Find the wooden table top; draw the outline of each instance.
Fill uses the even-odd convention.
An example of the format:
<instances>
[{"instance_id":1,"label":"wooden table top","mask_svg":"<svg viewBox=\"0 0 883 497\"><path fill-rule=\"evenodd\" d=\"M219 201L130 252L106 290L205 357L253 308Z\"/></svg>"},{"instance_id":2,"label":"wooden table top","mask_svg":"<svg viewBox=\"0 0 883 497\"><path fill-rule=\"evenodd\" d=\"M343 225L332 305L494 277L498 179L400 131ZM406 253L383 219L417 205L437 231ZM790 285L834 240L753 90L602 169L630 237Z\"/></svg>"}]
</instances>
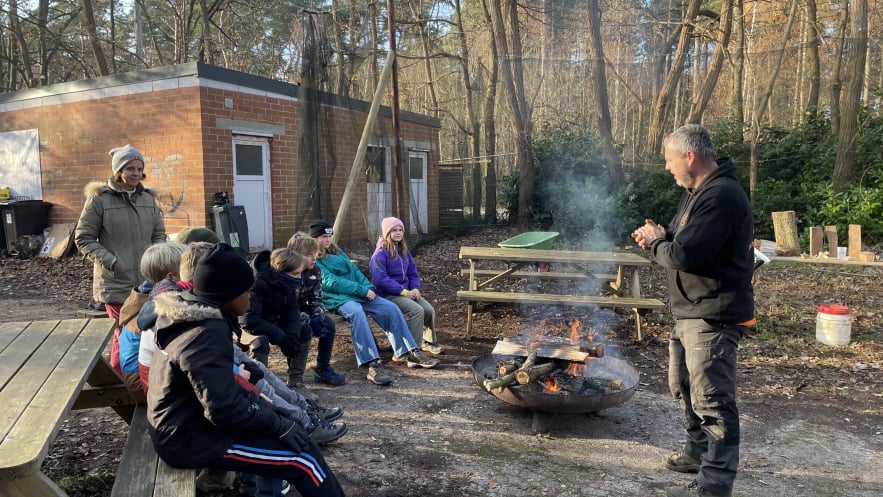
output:
<instances>
[{"instance_id":1,"label":"wooden table top","mask_svg":"<svg viewBox=\"0 0 883 497\"><path fill-rule=\"evenodd\" d=\"M66 320L0 323L0 480L14 480L39 472L43 459L112 334L114 322L110 318L98 319L72 319Z\"/></svg>"},{"instance_id":2,"label":"wooden table top","mask_svg":"<svg viewBox=\"0 0 883 497\"><path fill-rule=\"evenodd\" d=\"M512 248L484 247L474 247L464 246L460 248L459 259L486 260L498 260L512 262L537 262L583 264L610 264L634 266L648 266L652 263L645 258L633 253L621 252L598 252L555 250L543 250Z\"/></svg>"}]
</instances>

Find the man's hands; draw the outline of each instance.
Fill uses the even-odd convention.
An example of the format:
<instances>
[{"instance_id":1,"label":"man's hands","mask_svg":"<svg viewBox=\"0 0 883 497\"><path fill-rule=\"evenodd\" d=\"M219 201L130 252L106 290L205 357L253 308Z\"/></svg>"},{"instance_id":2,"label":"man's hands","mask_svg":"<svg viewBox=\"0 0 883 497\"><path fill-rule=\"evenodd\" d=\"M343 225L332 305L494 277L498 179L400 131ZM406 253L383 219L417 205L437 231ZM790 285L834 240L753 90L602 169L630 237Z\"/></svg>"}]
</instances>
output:
<instances>
[{"instance_id":1,"label":"man's hands","mask_svg":"<svg viewBox=\"0 0 883 497\"><path fill-rule=\"evenodd\" d=\"M295 421L291 425L279 438L296 452L303 452L310 448L311 440L309 435L301 424Z\"/></svg>"},{"instance_id":2,"label":"man's hands","mask_svg":"<svg viewBox=\"0 0 883 497\"><path fill-rule=\"evenodd\" d=\"M665 229L661 226L657 225L654 221L646 218L645 224L634 231L631 236L641 248L648 249L652 242L657 239L665 237Z\"/></svg>"}]
</instances>

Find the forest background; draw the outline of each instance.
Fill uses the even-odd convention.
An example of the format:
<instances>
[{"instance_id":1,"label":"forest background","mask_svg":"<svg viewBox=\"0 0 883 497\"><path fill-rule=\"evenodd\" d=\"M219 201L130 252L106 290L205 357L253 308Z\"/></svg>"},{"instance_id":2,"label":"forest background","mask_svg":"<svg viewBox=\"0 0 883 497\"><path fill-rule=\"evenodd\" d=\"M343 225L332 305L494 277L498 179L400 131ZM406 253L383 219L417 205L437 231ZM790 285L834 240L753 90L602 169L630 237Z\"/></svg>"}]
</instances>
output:
<instances>
[{"instance_id":1,"label":"forest background","mask_svg":"<svg viewBox=\"0 0 883 497\"><path fill-rule=\"evenodd\" d=\"M747 0L385 0L124 0L0 0L0 93L196 60L354 98L372 100L385 61L395 60L394 78L384 104L440 118L442 164L462 166L466 193L464 211L470 223L492 223L507 215L521 227L538 226L560 230L572 245L614 244L649 216L666 223L681 191L662 168L661 143L665 134L683 123L702 123L712 130L718 155L734 159L753 202L758 238L772 238L771 211L796 210L800 234L808 226L837 225L844 240L847 224L861 224L867 245L883 242L883 1Z\"/></svg>"}]
</instances>

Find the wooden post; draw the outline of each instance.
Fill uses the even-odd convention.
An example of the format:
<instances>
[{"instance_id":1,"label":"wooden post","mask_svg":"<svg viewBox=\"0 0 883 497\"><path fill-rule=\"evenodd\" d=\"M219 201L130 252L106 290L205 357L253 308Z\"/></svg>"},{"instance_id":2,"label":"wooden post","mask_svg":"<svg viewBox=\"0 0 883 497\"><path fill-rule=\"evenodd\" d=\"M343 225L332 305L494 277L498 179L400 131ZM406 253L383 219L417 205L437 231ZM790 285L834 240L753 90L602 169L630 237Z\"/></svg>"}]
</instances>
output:
<instances>
[{"instance_id":1,"label":"wooden post","mask_svg":"<svg viewBox=\"0 0 883 497\"><path fill-rule=\"evenodd\" d=\"M837 258L838 256L837 250L839 245L838 239L837 230L836 226L827 225L829 226L825 226L825 231L827 239L828 249L828 256L831 258Z\"/></svg>"},{"instance_id":2,"label":"wooden post","mask_svg":"<svg viewBox=\"0 0 883 497\"><path fill-rule=\"evenodd\" d=\"M780 212L772 212L772 216L774 229L775 245L776 254L783 256L795 256L800 254L800 247L797 232L796 215L795 211L782 211Z\"/></svg>"},{"instance_id":3,"label":"wooden post","mask_svg":"<svg viewBox=\"0 0 883 497\"><path fill-rule=\"evenodd\" d=\"M822 251L823 239L823 233L821 227L809 227L809 257L818 257Z\"/></svg>"},{"instance_id":4,"label":"wooden post","mask_svg":"<svg viewBox=\"0 0 883 497\"><path fill-rule=\"evenodd\" d=\"M360 172L364 171L364 161L371 134L374 128L380 108L383 96L383 90L389 80L395 58L395 51L389 51L369 110L347 183L334 223L332 239L336 245L339 239L344 220L348 213L354 190Z\"/></svg>"},{"instance_id":5,"label":"wooden post","mask_svg":"<svg viewBox=\"0 0 883 497\"><path fill-rule=\"evenodd\" d=\"M862 251L861 230L861 225L854 224L850 224L848 232L848 260L859 260L859 255Z\"/></svg>"}]
</instances>

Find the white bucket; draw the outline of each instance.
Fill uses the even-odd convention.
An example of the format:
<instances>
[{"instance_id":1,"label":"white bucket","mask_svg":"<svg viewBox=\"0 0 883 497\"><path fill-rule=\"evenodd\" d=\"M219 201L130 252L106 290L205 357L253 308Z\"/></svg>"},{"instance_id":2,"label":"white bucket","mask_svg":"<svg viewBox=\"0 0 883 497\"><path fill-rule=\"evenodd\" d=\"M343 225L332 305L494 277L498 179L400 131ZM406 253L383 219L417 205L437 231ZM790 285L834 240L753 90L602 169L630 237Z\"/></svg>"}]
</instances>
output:
<instances>
[{"instance_id":1,"label":"white bucket","mask_svg":"<svg viewBox=\"0 0 883 497\"><path fill-rule=\"evenodd\" d=\"M831 304L817 306L818 311L816 321L816 340L824 344L839 346L848 345L851 338L851 320L850 311L847 306Z\"/></svg>"}]
</instances>

